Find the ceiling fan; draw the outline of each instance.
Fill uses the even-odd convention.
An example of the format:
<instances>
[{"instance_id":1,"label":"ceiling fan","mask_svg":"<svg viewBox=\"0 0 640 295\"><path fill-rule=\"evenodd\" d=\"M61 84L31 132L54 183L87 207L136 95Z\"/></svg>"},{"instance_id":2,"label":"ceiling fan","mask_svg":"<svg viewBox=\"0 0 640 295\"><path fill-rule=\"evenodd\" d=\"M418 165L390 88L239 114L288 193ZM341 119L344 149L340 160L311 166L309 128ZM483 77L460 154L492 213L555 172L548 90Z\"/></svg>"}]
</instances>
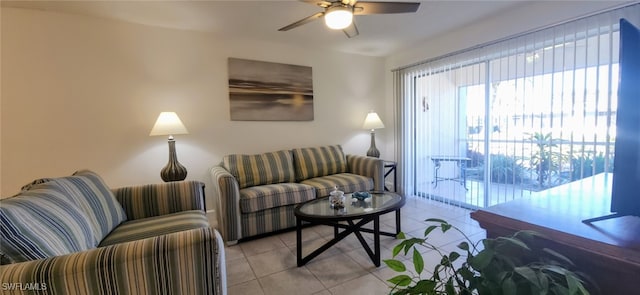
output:
<instances>
[{"instance_id":1,"label":"ceiling fan","mask_svg":"<svg viewBox=\"0 0 640 295\"><path fill-rule=\"evenodd\" d=\"M305 24L317 19L324 17L326 25L331 29L342 30L350 38L357 36L359 32L353 20L353 15L387 14L416 12L420 6L420 2L375 2L351 0L326 1L324 0L302 0L303 2L316 5L322 7L325 11L316 13L279 29L279 31L287 31Z\"/></svg>"}]
</instances>

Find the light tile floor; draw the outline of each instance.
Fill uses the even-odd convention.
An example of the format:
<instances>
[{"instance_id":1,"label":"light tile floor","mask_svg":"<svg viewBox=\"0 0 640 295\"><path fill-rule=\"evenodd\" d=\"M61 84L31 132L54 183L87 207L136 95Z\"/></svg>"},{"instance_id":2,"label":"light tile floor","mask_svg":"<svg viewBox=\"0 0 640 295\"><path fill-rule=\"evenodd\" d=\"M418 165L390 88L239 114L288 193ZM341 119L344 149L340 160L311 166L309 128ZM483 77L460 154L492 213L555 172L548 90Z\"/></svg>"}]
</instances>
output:
<instances>
[{"instance_id":1,"label":"light tile floor","mask_svg":"<svg viewBox=\"0 0 640 295\"><path fill-rule=\"evenodd\" d=\"M398 274L383 264L376 268L355 236L349 236L302 267L296 267L296 239L295 230L226 247L226 259L229 295L244 294L301 294L335 295L364 294L389 294L390 288L386 281ZM484 238L486 234L469 215L469 210L415 197L409 197L401 212L401 221L402 231L411 236L422 237L424 230L429 224L423 221L428 218L438 218L443 219L459 228L474 241ZM333 228L326 226L314 226L303 229L303 255L308 254L333 237ZM449 251L456 249L456 245L462 241L463 235L450 232L445 234L433 232L429 240L435 245ZM393 247L400 242L392 237L382 236L381 241L381 259L391 259ZM381 230L392 232L395 226L395 218L392 212L381 217ZM441 258L427 249L420 249L424 256L426 270ZM366 239L373 245L372 235L363 234ZM410 257L395 257L402 260Z\"/></svg>"}]
</instances>

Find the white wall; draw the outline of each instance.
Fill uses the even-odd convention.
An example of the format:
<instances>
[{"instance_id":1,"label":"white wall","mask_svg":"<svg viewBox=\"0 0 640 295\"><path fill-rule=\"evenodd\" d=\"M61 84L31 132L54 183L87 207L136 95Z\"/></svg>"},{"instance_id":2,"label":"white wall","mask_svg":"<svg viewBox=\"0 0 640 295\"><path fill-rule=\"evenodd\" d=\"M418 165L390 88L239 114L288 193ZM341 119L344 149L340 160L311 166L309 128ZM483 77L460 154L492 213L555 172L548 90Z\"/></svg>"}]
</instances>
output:
<instances>
[{"instance_id":1,"label":"white wall","mask_svg":"<svg viewBox=\"0 0 640 295\"><path fill-rule=\"evenodd\" d=\"M1 171L2 197L8 197L17 192L22 185L37 178L64 176L84 167L98 172L111 187L161 182L159 171L167 163L168 149L166 138L147 136L160 111L176 111L191 134L175 136L178 160L188 169L187 179L201 180L207 184L207 196L214 194L207 170L229 153L257 153L287 148L333 144L342 144L347 153L365 154L369 146L369 133L360 127L369 109L381 109L385 106L384 59L337 53L330 53L261 42L223 39L211 34L158 28L88 17L19 9L3 8L2 12ZM310 66L313 70L315 120L310 122L248 122L230 121L227 76L227 57L233 57ZM383 158L385 134L383 129L377 137ZM381 114L384 123L389 121Z\"/></svg>"}]
</instances>

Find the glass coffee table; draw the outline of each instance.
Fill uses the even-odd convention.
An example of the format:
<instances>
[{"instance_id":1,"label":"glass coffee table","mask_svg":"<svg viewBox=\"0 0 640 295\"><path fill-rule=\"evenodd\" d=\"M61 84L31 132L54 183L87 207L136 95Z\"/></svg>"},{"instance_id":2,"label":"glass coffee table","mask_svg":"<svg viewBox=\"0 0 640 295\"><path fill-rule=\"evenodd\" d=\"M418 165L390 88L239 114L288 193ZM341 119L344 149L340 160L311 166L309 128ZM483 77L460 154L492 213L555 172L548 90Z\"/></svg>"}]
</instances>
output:
<instances>
[{"instance_id":1,"label":"glass coffee table","mask_svg":"<svg viewBox=\"0 0 640 295\"><path fill-rule=\"evenodd\" d=\"M330 208L329 197L320 198L302 203L295 208L296 224L297 258L297 265L302 266L352 233L356 236L374 264L380 267L380 235L395 237L401 231L400 216L400 209L405 203L405 197L399 194L391 192L381 192L377 193L371 193L371 197L364 200L357 200L352 202L352 194L346 194L345 208L337 209ZM334 227L334 238L305 257L302 257L302 227L303 221L316 225L326 225ZM396 227L396 233L380 232L380 215L395 211ZM367 242L362 236L362 232L374 234L374 249L372 250ZM373 229L361 227L373 221Z\"/></svg>"}]
</instances>

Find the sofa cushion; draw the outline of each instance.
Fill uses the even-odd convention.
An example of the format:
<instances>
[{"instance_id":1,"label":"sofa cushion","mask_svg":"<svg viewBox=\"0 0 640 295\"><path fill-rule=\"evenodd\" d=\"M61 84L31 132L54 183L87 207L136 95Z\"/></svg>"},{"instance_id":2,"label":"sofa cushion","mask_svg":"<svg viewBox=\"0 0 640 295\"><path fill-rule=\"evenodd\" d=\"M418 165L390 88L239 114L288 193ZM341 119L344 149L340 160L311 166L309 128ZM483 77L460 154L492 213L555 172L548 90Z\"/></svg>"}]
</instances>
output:
<instances>
[{"instance_id":1,"label":"sofa cushion","mask_svg":"<svg viewBox=\"0 0 640 295\"><path fill-rule=\"evenodd\" d=\"M301 148L293 149L292 152L294 159L294 164L296 175L296 180L299 181L311 178L347 172L347 164L345 156L340 145L336 145L332 146L328 146L305 148Z\"/></svg>"},{"instance_id":2,"label":"sofa cushion","mask_svg":"<svg viewBox=\"0 0 640 295\"><path fill-rule=\"evenodd\" d=\"M124 222L114 229L100 244L100 247L121 243L169 234L176 232L206 227L210 226L208 220L204 211L200 210L190 210L129 221Z\"/></svg>"},{"instance_id":3,"label":"sofa cushion","mask_svg":"<svg viewBox=\"0 0 640 295\"><path fill-rule=\"evenodd\" d=\"M228 155L223 158L223 166L237 179L240 189L258 185L274 184L278 183L291 182L295 182L295 173L293 167L293 159L290 151L278 151L254 155L242 155L240 154Z\"/></svg>"},{"instance_id":4,"label":"sofa cushion","mask_svg":"<svg viewBox=\"0 0 640 295\"><path fill-rule=\"evenodd\" d=\"M240 190L240 211L243 213L255 212L271 208L295 204L314 199L316 195L313 187L304 184L294 183L283 183L279 184L275 184L251 187Z\"/></svg>"},{"instance_id":5,"label":"sofa cushion","mask_svg":"<svg viewBox=\"0 0 640 295\"><path fill-rule=\"evenodd\" d=\"M10 262L14 263L62 255L95 248L95 238L89 220L81 209L73 203L71 199L66 196L66 192L56 183L43 183L14 197L0 201L0 255L5 257L3 262Z\"/></svg>"},{"instance_id":6,"label":"sofa cushion","mask_svg":"<svg viewBox=\"0 0 640 295\"><path fill-rule=\"evenodd\" d=\"M183 181L175 181L163 183L136 185L117 188L112 190L116 198L124 209L128 221L173 213L182 211L195 210L205 211L205 200L204 183L193 180L187 180Z\"/></svg>"},{"instance_id":7,"label":"sofa cushion","mask_svg":"<svg viewBox=\"0 0 640 295\"><path fill-rule=\"evenodd\" d=\"M295 209L297 205L292 205L277 207L255 212L242 214L240 216L242 226L239 228L241 234L240 237L249 237L272 232L284 229L295 227L296 225Z\"/></svg>"},{"instance_id":8,"label":"sofa cushion","mask_svg":"<svg viewBox=\"0 0 640 295\"><path fill-rule=\"evenodd\" d=\"M58 184L64 191L67 196L81 209L88 218L94 232L95 241L94 245L98 245L102 239L108 235L111 230L127 219L126 215L122 207L115 197L110 189L106 185L100 176L93 172L88 170L82 170L76 172L71 176L55 178L48 178L45 184L50 182ZM29 189L39 188L39 185L34 185ZM37 179L34 183L38 182Z\"/></svg>"},{"instance_id":9,"label":"sofa cushion","mask_svg":"<svg viewBox=\"0 0 640 295\"><path fill-rule=\"evenodd\" d=\"M317 197L321 197L328 196L331 190L336 186L346 193L351 193L357 191L368 191L372 190L374 186L373 179L364 176L348 173L341 173L332 175L314 178L302 181L301 183L309 185L313 187L317 190Z\"/></svg>"}]
</instances>

